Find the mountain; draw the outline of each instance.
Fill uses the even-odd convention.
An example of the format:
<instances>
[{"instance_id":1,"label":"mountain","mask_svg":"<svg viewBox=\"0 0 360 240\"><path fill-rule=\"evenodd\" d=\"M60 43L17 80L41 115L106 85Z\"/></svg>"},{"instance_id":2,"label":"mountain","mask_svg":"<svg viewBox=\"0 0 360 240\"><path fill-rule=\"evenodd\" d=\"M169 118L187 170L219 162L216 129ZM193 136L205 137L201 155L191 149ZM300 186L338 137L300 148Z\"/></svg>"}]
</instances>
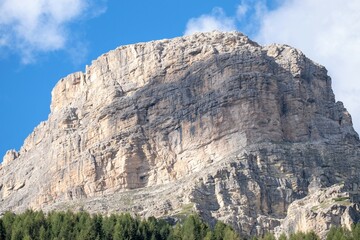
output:
<instances>
[{"instance_id":1,"label":"mountain","mask_svg":"<svg viewBox=\"0 0 360 240\"><path fill-rule=\"evenodd\" d=\"M358 221L360 150L359 136L353 129L351 117L341 102L336 102L326 69L310 60L300 51L286 45L261 46L239 32L212 32L165 40L122 46L101 56L83 71L72 74L60 80L52 91L51 111L47 121L40 123L25 141L19 152L11 150L6 153L0 172L0 211L23 212L26 208L49 210L82 210L104 213L129 211L140 215L177 218L196 211L211 224L218 219L230 224L243 235L263 234L267 230L290 231L314 229L321 234L327 231L331 225L348 224ZM307 221L314 221L313 227Z\"/></svg>"}]
</instances>

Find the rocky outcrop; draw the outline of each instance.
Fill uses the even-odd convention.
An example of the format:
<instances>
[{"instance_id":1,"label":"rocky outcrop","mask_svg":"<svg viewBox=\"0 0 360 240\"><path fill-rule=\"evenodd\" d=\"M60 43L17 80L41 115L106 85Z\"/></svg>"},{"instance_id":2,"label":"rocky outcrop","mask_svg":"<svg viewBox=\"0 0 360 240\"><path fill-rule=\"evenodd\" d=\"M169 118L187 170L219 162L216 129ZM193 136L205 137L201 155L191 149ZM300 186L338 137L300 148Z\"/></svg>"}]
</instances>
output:
<instances>
[{"instance_id":1,"label":"rocky outcrop","mask_svg":"<svg viewBox=\"0 0 360 240\"><path fill-rule=\"evenodd\" d=\"M358 202L354 203L353 195L348 192L343 192L344 187L341 183L325 189L313 189L307 197L295 201L289 206L286 218L281 221L281 226L275 228L275 232L279 235L280 233L305 232L316 231L322 239L326 239L326 234L332 226L342 226L350 230L351 230L353 224L360 221L360 206Z\"/></svg>"},{"instance_id":2,"label":"rocky outcrop","mask_svg":"<svg viewBox=\"0 0 360 240\"><path fill-rule=\"evenodd\" d=\"M41 209L83 209L95 212L133 211L143 216L175 216L197 211L211 223L219 219L231 224L243 234L261 234L276 227L286 215L291 203L308 195L310 182L316 182L321 189L344 181L347 191L359 192L359 138L352 126L351 118L341 102L336 102L331 87L331 80L325 68L309 60L301 52L286 45L261 46L237 32L228 33L212 32L185 37L123 46L101 56L82 72L72 74L59 81L52 92L51 112L47 121L41 123L25 141L20 151L3 164L0 173L0 210L22 211L27 208Z\"/></svg>"},{"instance_id":3,"label":"rocky outcrop","mask_svg":"<svg viewBox=\"0 0 360 240\"><path fill-rule=\"evenodd\" d=\"M9 163L19 157L19 153L15 150L8 150L3 158L2 164L6 164L5 165Z\"/></svg>"}]
</instances>

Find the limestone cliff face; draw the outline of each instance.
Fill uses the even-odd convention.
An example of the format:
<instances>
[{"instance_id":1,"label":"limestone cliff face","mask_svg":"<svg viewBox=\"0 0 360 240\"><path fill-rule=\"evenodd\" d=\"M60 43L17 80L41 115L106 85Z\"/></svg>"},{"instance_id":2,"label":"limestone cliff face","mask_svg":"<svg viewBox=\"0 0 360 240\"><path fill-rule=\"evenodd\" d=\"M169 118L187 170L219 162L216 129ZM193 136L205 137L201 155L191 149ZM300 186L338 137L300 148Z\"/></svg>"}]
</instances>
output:
<instances>
[{"instance_id":1,"label":"limestone cliff face","mask_svg":"<svg viewBox=\"0 0 360 240\"><path fill-rule=\"evenodd\" d=\"M279 225L292 201L308 196L310 182L324 188L342 181L353 194L358 192L360 161L359 138L352 126L351 118L341 102L336 102L331 87L331 80L325 68L306 58L301 52L286 45L261 46L237 32L228 33L212 32L185 37L123 46L101 56L82 72L72 74L59 81L52 92L51 112L47 121L41 123L25 141L20 151L8 151L0 171L0 210L22 211L27 208L41 209L84 209L95 212L134 211L144 216L171 216L196 210L210 222L218 218L230 224L244 234L260 234Z\"/></svg>"},{"instance_id":2,"label":"limestone cliff face","mask_svg":"<svg viewBox=\"0 0 360 240\"><path fill-rule=\"evenodd\" d=\"M331 226L342 226L351 229L353 224L360 221L360 206L358 201L354 202L353 195L348 192L344 191L344 186L341 184L337 184L324 189L319 188L311 189L311 193L306 197L295 201L289 206L286 218L281 220L281 225L275 228L275 233L279 235L284 232L288 234L294 232L300 231L305 232L313 231L317 232L322 239L326 239L326 234Z\"/></svg>"}]
</instances>

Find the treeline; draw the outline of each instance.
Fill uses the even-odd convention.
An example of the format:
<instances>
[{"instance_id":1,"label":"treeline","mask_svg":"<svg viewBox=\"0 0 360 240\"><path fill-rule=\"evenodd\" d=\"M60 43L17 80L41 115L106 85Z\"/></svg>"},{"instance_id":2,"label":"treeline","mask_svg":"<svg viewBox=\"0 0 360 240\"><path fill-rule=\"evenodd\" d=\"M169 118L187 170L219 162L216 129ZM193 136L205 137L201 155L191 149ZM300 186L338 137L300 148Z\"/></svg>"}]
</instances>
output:
<instances>
[{"instance_id":1,"label":"treeline","mask_svg":"<svg viewBox=\"0 0 360 240\"><path fill-rule=\"evenodd\" d=\"M353 225L351 230L346 229L348 228L338 227L332 227L326 236L326 240L360 240L360 224L355 224L357 225ZM320 240L320 237L313 232L306 233L298 232L299 233L295 233L291 234L288 238L285 234L283 234L277 239L280 240ZM265 237L259 238L257 239L259 240L276 240L275 236L269 233L264 236Z\"/></svg>"},{"instance_id":2,"label":"treeline","mask_svg":"<svg viewBox=\"0 0 360 240\"><path fill-rule=\"evenodd\" d=\"M360 225L359 223L357 224L352 226L352 227L351 231L345 228L339 227L335 228L331 228L327 235L327 240L360 240Z\"/></svg>"},{"instance_id":3,"label":"treeline","mask_svg":"<svg viewBox=\"0 0 360 240\"><path fill-rule=\"evenodd\" d=\"M277 239L280 240L320 240L320 238L313 232L306 233L298 232L299 233L295 233L291 234L288 238L285 234L283 234ZM259 240L276 240L276 238L273 234L269 233L262 237L258 238L254 238L254 239Z\"/></svg>"},{"instance_id":4,"label":"treeline","mask_svg":"<svg viewBox=\"0 0 360 240\"><path fill-rule=\"evenodd\" d=\"M41 211L35 211L29 210L21 214L15 214L7 211L0 219L0 240L126 240L232 240L247 239L241 237L229 226L219 221L212 230L202 219L195 215L190 215L182 221L173 226L164 220L151 217L147 219L141 219L138 217L133 217L129 214L113 214L109 216L103 216L99 214L91 215L86 212L52 212L45 214ZM327 235L327 240L360 240L360 224L353 226L352 231L342 228L332 228ZM284 234L279 237L279 240L321 240L314 232L308 233L299 233L293 234L288 237ZM251 240L276 240L273 234L266 234L263 238L252 237Z\"/></svg>"},{"instance_id":5,"label":"treeline","mask_svg":"<svg viewBox=\"0 0 360 240\"><path fill-rule=\"evenodd\" d=\"M173 226L164 220L152 217L143 220L138 217L132 217L129 213L107 216L103 216L99 214L91 215L86 212L80 212L76 213L70 212L52 212L45 214L40 211L28 210L21 214L15 214L7 211L0 219L0 240L85 240L183 240L199 239L216 240L226 239L228 240L239 239L238 234L230 227L220 222L218 222L213 230L197 216L190 215L184 221Z\"/></svg>"}]
</instances>

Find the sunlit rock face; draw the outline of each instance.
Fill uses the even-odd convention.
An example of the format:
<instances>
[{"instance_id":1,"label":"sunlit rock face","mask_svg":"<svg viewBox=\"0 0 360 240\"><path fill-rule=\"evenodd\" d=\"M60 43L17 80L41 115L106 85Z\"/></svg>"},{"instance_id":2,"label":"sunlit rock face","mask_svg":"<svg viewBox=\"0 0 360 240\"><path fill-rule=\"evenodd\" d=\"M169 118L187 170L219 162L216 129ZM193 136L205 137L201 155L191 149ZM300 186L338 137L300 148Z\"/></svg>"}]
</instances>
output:
<instances>
[{"instance_id":1,"label":"sunlit rock face","mask_svg":"<svg viewBox=\"0 0 360 240\"><path fill-rule=\"evenodd\" d=\"M0 210L22 211L28 208L48 210L55 209L68 209L107 213L125 211L135 212L143 216L174 216L196 211L211 223L218 219L231 224L244 235L259 234L279 226L292 202L310 194L311 187L326 188L338 183L344 184L344 190L356 195L359 191L360 143L357 133L353 129L350 115L341 102L336 102L331 87L331 80L325 68L311 61L300 51L285 45L260 46L239 32L213 32L166 40L122 46L101 56L82 72L72 74L60 80L52 92L51 112L47 121L41 123L25 141L19 152L9 150L0 169Z\"/></svg>"}]
</instances>

